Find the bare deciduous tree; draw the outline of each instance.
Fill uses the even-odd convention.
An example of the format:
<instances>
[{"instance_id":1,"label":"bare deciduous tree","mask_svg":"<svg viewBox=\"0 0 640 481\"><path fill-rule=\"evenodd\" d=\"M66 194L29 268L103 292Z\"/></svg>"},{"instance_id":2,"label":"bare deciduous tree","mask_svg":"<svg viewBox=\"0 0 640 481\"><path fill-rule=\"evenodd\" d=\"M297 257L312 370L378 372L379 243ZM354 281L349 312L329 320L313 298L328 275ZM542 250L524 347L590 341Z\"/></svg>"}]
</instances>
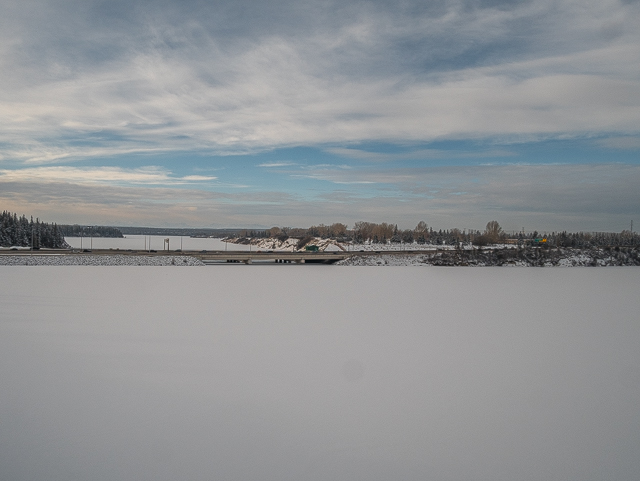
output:
<instances>
[{"instance_id":1,"label":"bare deciduous tree","mask_svg":"<svg viewBox=\"0 0 640 481\"><path fill-rule=\"evenodd\" d=\"M486 224L485 235L488 241L492 243L498 242L503 236L503 232L498 222L494 220L491 221Z\"/></svg>"},{"instance_id":2,"label":"bare deciduous tree","mask_svg":"<svg viewBox=\"0 0 640 481\"><path fill-rule=\"evenodd\" d=\"M420 221L417 225L414 230L414 232L419 233L423 233L427 231L428 230L428 226L425 221Z\"/></svg>"}]
</instances>

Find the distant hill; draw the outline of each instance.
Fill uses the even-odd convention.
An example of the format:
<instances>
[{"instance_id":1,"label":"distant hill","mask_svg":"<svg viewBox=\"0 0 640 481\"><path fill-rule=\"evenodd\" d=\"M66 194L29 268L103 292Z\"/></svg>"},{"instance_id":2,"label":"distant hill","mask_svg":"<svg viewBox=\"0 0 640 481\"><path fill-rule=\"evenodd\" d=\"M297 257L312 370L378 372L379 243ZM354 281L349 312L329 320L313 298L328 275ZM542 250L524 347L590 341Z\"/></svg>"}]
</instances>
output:
<instances>
[{"instance_id":1,"label":"distant hill","mask_svg":"<svg viewBox=\"0 0 640 481\"><path fill-rule=\"evenodd\" d=\"M235 229L231 228L227 229L199 228L165 228L143 227L117 227L124 235L151 235L203 237L226 237L235 236L246 229Z\"/></svg>"},{"instance_id":2,"label":"distant hill","mask_svg":"<svg viewBox=\"0 0 640 481\"><path fill-rule=\"evenodd\" d=\"M107 226L95 226L73 225L59 225L58 228L65 237L90 237L123 238L123 233L119 228Z\"/></svg>"}]
</instances>

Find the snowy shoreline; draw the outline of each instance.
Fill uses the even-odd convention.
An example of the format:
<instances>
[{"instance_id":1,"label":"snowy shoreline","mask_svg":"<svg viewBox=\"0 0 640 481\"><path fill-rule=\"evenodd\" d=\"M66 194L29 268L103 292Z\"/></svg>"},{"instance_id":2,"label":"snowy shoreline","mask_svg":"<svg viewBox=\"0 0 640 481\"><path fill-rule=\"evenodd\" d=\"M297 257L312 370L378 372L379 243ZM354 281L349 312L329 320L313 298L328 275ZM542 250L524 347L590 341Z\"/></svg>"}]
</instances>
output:
<instances>
[{"instance_id":1,"label":"snowy shoreline","mask_svg":"<svg viewBox=\"0 0 640 481\"><path fill-rule=\"evenodd\" d=\"M9 266L204 266L205 264L195 257L187 256L144 256L122 255L83 255L64 254L60 255L4 255L0 256L0 265Z\"/></svg>"},{"instance_id":2,"label":"snowy shoreline","mask_svg":"<svg viewBox=\"0 0 640 481\"><path fill-rule=\"evenodd\" d=\"M386 254L382 252L378 255L355 255L334 264L340 266L436 266L459 267L597 267L614 266L640 266L640 252L636 249L566 249L514 249L492 250L488 249L468 251L454 250L415 254ZM180 255L176 256L120 255L79 255L69 254L49 255L38 254L34 255L0 255L0 266L204 266L205 264L195 257Z\"/></svg>"},{"instance_id":3,"label":"snowy shoreline","mask_svg":"<svg viewBox=\"0 0 640 481\"><path fill-rule=\"evenodd\" d=\"M595 267L618 266L640 266L640 253L637 248L603 249L596 248L584 249L561 248L557 249L512 249L453 250L417 255L399 255L355 256L336 263L341 266L435 266L458 267Z\"/></svg>"}]
</instances>

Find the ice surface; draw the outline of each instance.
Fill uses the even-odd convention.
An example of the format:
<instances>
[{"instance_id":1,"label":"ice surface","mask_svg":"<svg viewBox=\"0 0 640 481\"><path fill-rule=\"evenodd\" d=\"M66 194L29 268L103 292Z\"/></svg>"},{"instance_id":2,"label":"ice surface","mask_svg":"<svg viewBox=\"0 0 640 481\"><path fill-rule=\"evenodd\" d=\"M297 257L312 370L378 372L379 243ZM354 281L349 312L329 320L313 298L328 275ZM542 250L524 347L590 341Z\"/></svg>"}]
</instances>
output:
<instances>
[{"instance_id":1,"label":"ice surface","mask_svg":"<svg viewBox=\"0 0 640 481\"><path fill-rule=\"evenodd\" d=\"M181 249L185 251L192 250L198 251L203 250L250 250L249 246L224 242L220 239L214 238L192 238L188 236L155 236L133 235L127 235L122 238L82 237L65 237L66 242L72 247L77 249L81 248L86 249L124 249L140 250L151 249L159 251L166 249L164 239L169 239L169 249L173 251Z\"/></svg>"},{"instance_id":2,"label":"ice surface","mask_svg":"<svg viewBox=\"0 0 640 481\"><path fill-rule=\"evenodd\" d=\"M640 375L639 268L588 269L350 268L303 266L223 266L183 269L144 267L0 267L0 480L130 480L461 480L478 481L549 480L588 481L640 479Z\"/></svg>"}]
</instances>

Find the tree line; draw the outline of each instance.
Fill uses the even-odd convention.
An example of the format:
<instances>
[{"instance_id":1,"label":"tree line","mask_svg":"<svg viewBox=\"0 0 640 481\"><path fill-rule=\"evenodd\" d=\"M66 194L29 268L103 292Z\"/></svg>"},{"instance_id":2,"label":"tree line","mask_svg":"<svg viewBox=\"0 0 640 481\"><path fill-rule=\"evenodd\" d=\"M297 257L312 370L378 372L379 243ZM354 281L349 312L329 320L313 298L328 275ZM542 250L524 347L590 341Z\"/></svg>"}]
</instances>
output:
<instances>
[{"instance_id":1,"label":"tree line","mask_svg":"<svg viewBox=\"0 0 640 481\"><path fill-rule=\"evenodd\" d=\"M65 237L98 237L121 238L124 236L121 230L115 227L105 226L94 226L72 225L61 225L57 227Z\"/></svg>"},{"instance_id":2,"label":"tree line","mask_svg":"<svg viewBox=\"0 0 640 481\"><path fill-rule=\"evenodd\" d=\"M307 239L314 238L333 239L340 242L395 244L408 243L447 245L472 244L480 246L502 243L563 247L573 247L640 246L640 235L627 230L618 233L596 232L581 232L571 233L566 231L545 233L536 231L528 233L520 232L507 234L496 220L487 222L485 230L462 229L435 229L422 220L412 229L399 229L396 223L376 223L361 221L355 223L352 229L341 223L336 223L329 225L320 224L305 228L278 227L262 230L243 230L238 237L251 238L278 238L282 240L289 238Z\"/></svg>"},{"instance_id":3,"label":"tree line","mask_svg":"<svg viewBox=\"0 0 640 481\"><path fill-rule=\"evenodd\" d=\"M239 238L265 238L270 237L282 239L295 238L309 242L314 238L333 239L339 242L394 244L406 244L459 245L463 243L481 246L506 242L521 245L529 245L533 244L549 247L572 247L579 248L615 246L640 246L640 237L637 233L626 230L619 233L603 232L576 232L526 233L522 232L507 234L496 220L487 223L484 230L435 229L422 220L412 229L399 229L397 224L359 221L350 230L346 224L340 223L314 225L308 228L274 227L262 230L244 230L239 233ZM72 237L123 237L122 231L115 227L48 224L25 216L3 211L0 218L0 246L5 247L16 246L40 248L59 248L68 246L64 240L65 236Z\"/></svg>"},{"instance_id":4,"label":"tree line","mask_svg":"<svg viewBox=\"0 0 640 481\"><path fill-rule=\"evenodd\" d=\"M19 216L15 213L3 211L0 217L0 246L5 247L17 246L22 247L32 247L36 249L43 248L66 248L68 246L64 239L64 236L57 225L41 222L37 217L35 221L32 216L29 220L25 215Z\"/></svg>"},{"instance_id":5,"label":"tree line","mask_svg":"<svg viewBox=\"0 0 640 481\"><path fill-rule=\"evenodd\" d=\"M367 242L376 243L415 243L425 244L429 243L446 244L469 241L475 237L481 236L484 232L476 231L464 232L458 229L444 230L435 230L422 221L413 229L399 230L397 224L358 221L351 230L346 224L336 223L329 225L320 224L306 228L274 227L264 230L243 230L238 237L255 238L266 238L271 237L283 240L291 237L296 238L312 238L317 237L325 239L333 239L337 241L363 243ZM498 241L499 237L490 233L488 239Z\"/></svg>"}]
</instances>

